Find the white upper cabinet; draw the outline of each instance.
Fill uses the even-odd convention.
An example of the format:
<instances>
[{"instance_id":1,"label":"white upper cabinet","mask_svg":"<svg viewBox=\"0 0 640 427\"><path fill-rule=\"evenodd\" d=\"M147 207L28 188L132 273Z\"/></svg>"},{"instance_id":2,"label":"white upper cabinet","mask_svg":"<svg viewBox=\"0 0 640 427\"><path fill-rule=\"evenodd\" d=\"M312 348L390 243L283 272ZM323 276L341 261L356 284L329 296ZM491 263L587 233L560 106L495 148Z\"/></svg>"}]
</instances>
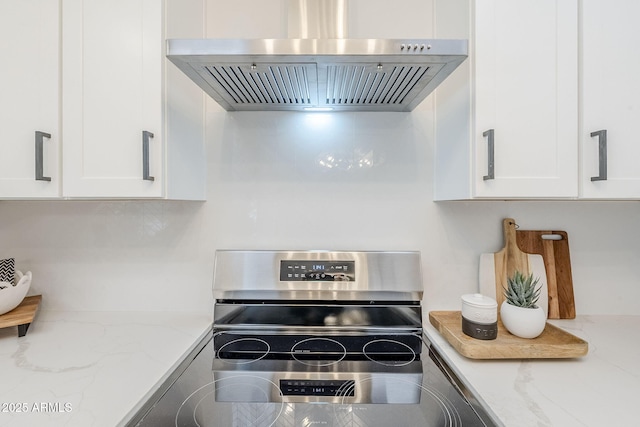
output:
<instances>
[{"instance_id":1,"label":"white upper cabinet","mask_svg":"<svg viewBox=\"0 0 640 427\"><path fill-rule=\"evenodd\" d=\"M62 11L63 90L62 123L64 132L63 151L63 196L71 198L143 198L204 199L206 178L204 148L204 103L202 91L165 59L165 39L174 37L185 38L202 38L204 33L204 13L202 0L114 0L106 1L64 0Z\"/></svg>"},{"instance_id":2,"label":"white upper cabinet","mask_svg":"<svg viewBox=\"0 0 640 427\"><path fill-rule=\"evenodd\" d=\"M580 138L582 163L582 197L605 199L640 199L640 132L637 126L640 121L640 33L637 20L640 15L640 2L633 0L582 0L582 85L583 89L582 108L582 126Z\"/></svg>"},{"instance_id":3,"label":"white upper cabinet","mask_svg":"<svg viewBox=\"0 0 640 427\"><path fill-rule=\"evenodd\" d=\"M57 198L60 194L59 149L60 140L59 121L59 80L60 76L59 47L59 0L2 0L0 4L0 54L2 61L0 73L0 199L23 198Z\"/></svg>"},{"instance_id":4,"label":"white upper cabinet","mask_svg":"<svg viewBox=\"0 0 640 427\"><path fill-rule=\"evenodd\" d=\"M577 0L529 0L525 1L499 0L435 0L436 38L469 38L470 56L436 91L436 115L435 200L486 198L494 199L533 198L574 198L578 196L577 130L578 126L578 13Z\"/></svg>"}]
</instances>

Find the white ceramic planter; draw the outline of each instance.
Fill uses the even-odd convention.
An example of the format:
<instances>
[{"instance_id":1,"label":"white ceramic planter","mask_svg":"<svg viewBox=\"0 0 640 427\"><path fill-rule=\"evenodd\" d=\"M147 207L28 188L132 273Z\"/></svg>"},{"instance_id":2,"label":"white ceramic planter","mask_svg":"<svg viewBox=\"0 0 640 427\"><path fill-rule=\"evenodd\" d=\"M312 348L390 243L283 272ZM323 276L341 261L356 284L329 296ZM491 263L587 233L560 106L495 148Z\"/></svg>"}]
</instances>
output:
<instances>
[{"instance_id":1,"label":"white ceramic planter","mask_svg":"<svg viewBox=\"0 0 640 427\"><path fill-rule=\"evenodd\" d=\"M7 282L0 282L0 285L4 287L4 289L0 289L0 315L4 314L16 308L24 299L30 287L32 277L32 273L30 271L23 275L20 271L16 271L15 276L17 283L15 286Z\"/></svg>"},{"instance_id":2,"label":"white ceramic planter","mask_svg":"<svg viewBox=\"0 0 640 427\"><path fill-rule=\"evenodd\" d=\"M501 306L500 313L502 322L506 329L512 334L522 338L534 338L540 335L544 330L546 323L546 316L542 307L532 308L523 308L512 305L504 301Z\"/></svg>"}]
</instances>

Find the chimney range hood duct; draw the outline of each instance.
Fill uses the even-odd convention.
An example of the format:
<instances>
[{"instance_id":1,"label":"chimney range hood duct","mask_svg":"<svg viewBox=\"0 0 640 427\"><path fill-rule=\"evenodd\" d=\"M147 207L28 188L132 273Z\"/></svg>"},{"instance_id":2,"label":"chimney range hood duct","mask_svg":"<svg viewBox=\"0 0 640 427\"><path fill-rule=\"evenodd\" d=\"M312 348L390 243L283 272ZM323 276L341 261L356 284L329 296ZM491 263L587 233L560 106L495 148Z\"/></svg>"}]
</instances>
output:
<instances>
[{"instance_id":1,"label":"chimney range hood duct","mask_svg":"<svg viewBox=\"0 0 640 427\"><path fill-rule=\"evenodd\" d=\"M411 111L439 85L467 56L467 40L411 39L346 39L346 0L289 0L289 39L167 39L167 57L208 94L228 111L294 111L317 110L346 111Z\"/></svg>"}]
</instances>

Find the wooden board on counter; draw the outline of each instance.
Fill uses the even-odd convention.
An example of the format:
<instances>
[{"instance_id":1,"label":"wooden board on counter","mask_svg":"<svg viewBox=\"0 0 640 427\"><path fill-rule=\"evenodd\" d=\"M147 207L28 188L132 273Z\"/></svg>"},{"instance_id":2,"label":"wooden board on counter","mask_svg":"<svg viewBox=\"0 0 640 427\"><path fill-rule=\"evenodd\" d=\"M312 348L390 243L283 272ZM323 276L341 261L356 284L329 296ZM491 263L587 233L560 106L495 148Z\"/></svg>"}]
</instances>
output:
<instances>
[{"instance_id":1,"label":"wooden board on counter","mask_svg":"<svg viewBox=\"0 0 640 427\"><path fill-rule=\"evenodd\" d=\"M504 291L508 286L508 278L513 277L514 273L517 271L527 275L531 273L531 269L529 261L528 254L520 250L516 242L516 223L514 219L506 217L503 221L504 247L498 252L494 254L495 282L494 286L496 287L495 298L499 308L505 299L504 295Z\"/></svg>"},{"instance_id":2,"label":"wooden board on counter","mask_svg":"<svg viewBox=\"0 0 640 427\"><path fill-rule=\"evenodd\" d=\"M526 253L543 255L546 272L549 299L548 304L548 319L572 319L576 317L573 287L570 257L567 231L550 231L516 230L516 239L518 247Z\"/></svg>"},{"instance_id":3,"label":"wooden board on counter","mask_svg":"<svg viewBox=\"0 0 640 427\"><path fill-rule=\"evenodd\" d=\"M429 316L429 321L460 354L471 359L539 359L574 358L586 355L588 351L588 343L581 339L555 326L548 323L541 335L533 339L525 339L514 336L507 331L499 320L498 323L498 334L496 340L480 340L469 337L462 332L460 311L430 311Z\"/></svg>"},{"instance_id":4,"label":"wooden board on counter","mask_svg":"<svg viewBox=\"0 0 640 427\"><path fill-rule=\"evenodd\" d=\"M18 326L18 333L19 337L26 335L28 329L35 316L37 310L42 299L42 295L37 295L33 296L26 296L20 305L11 311L0 316L0 328L12 327L13 326Z\"/></svg>"}]
</instances>

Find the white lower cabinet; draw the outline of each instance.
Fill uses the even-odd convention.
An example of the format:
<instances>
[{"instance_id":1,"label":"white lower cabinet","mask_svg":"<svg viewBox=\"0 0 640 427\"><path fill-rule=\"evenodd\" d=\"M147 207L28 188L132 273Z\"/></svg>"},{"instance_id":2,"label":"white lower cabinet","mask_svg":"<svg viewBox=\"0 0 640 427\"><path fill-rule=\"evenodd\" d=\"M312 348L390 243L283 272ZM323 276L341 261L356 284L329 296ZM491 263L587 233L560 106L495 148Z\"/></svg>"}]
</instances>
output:
<instances>
[{"instance_id":1,"label":"white lower cabinet","mask_svg":"<svg viewBox=\"0 0 640 427\"><path fill-rule=\"evenodd\" d=\"M577 36L578 13L577 0L531 0L514 2L509 0L435 0L436 38L469 38L470 56L436 91L436 111L435 200L448 200L484 198L491 199L536 198L576 198L578 193L577 129L578 125Z\"/></svg>"},{"instance_id":2,"label":"white lower cabinet","mask_svg":"<svg viewBox=\"0 0 640 427\"><path fill-rule=\"evenodd\" d=\"M640 41L637 19L640 14L640 2L633 0L582 0L582 77L583 95L581 104L583 117L580 139L582 163L581 197L596 199L640 199L640 133L636 126L640 121L640 56L638 52Z\"/></svg>"},{"instance_id":3,"label":"white lower cabinet","mask_svg":"<svg viewBox=\"0 0 640 427\"><path fill-rule=\"evenodd\" d=\"M0 199L56 198L60 196L61 180L60 168L59 87L60 68L59 51L59 0L1 0L0 6L0 55L2 62L0 69Z\"/></svg>"},{"instance_id":4,"label":"white lower cabinet","mask_svg":"<svg viewBox=\"0 0 640 427\"><path fill-rule=\"evenodd\" d=\"M62 16L63 78L62 126L64 131L63 152L63 198L159 198L204 200L205 194L204 116L202 91L165 59L165 38L202 38L204 33L204 13L202 0L113 0L109 1L63 0Z\"/></svg>"}]
</instances>

